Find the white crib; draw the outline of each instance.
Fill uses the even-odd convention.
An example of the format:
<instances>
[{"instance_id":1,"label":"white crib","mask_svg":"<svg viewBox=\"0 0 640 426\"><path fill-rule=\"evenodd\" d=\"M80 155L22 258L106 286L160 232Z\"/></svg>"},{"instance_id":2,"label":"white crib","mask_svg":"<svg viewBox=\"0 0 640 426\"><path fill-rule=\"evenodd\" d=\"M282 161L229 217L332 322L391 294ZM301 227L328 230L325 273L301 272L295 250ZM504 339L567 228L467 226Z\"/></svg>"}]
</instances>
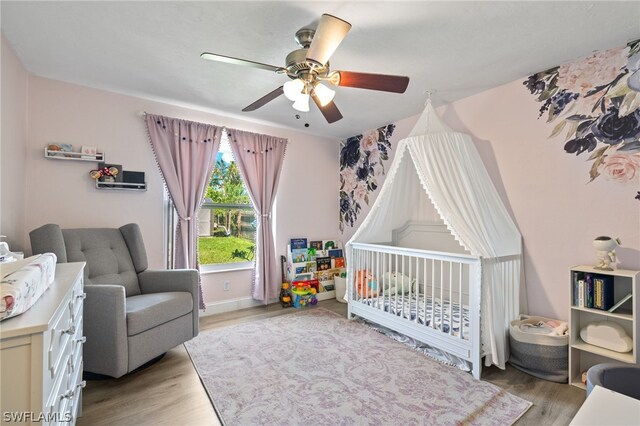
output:
<instances>
[{"instance_id":1,"label":"white crib","mask_svg":"<svg viewBox=\"0 0 640 426\"><path fill-rule=\"evenodd\" d=\"M451 354L471 363L473 377L479 380L481 372L481 320L480 316L481 296L481 257L464 254L449 253L361 242L350 242L348 249L347 290L349 319L355 315L386 327ZM400 287L407 289L406 294Z\"/></svg>"}]
</instances>

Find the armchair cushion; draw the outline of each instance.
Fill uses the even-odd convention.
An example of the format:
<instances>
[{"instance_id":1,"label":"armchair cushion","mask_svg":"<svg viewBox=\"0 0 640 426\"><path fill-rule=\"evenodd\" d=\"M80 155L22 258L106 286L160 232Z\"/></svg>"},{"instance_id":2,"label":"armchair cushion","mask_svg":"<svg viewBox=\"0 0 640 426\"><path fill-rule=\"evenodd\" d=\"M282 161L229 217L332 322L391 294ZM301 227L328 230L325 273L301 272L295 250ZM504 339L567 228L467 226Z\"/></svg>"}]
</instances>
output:
<instances>
[{"instance_id":1,"label":"armchair cushion","mask_svg":"<svg viewBox=\"0 0 640 426\"><path fill-rule=\"evenodd\" d=\"M148 267L148 263L146 251L143 240L141 231L138 224L130 223L119 228L129 250L130 255L134 265L135 271L139 273L145 271Z\"/></svg>"},{"instance_id":2,"label":"armchair cushion","mask_svg":"<svg viewBox=\"0 0 640 426\"><path fill-rule=\"evenodd\" d=\"M126 298L127 336L133 336L163 324L192 312L194 307L194 303L191 293L183 292L164 292L138 295Z\"/></svg>"},{"instance_id":3,"label":"armchair cushion","mask_svg":"<svg viewBox=\"0 0 640 426\"><path fill-rule=\"evenodd\" d=\"M119 229L107 228L96 228L92 229L62 229L68 262L76 262L81 261L86 262L85 275L87 283L94 284L113 284L122 285L125 289L127 297L140 294L137 275L128 247Z\"/></svg>"},{"instance_id":4,"label":"armchair cushion","mask_svg":"<svg viewBox=\"0 0 640 426\"><path fill-rule=\"evenodd\" d=\"M33 254L40 254L48 252L56 254L57 259L57 263L67 263L67 256L65 244L61 228L56 224L46 224L39 228L31 231L30 235Z\"/></svg>"}]
</instances>

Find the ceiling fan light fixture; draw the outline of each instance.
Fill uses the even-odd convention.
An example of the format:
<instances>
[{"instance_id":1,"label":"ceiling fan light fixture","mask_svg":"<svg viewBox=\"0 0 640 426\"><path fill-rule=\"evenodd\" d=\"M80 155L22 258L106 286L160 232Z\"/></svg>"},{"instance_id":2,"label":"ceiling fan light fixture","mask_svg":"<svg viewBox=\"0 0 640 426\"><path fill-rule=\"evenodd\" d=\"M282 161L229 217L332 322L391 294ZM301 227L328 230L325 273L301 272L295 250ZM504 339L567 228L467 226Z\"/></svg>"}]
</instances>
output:
<instances>
[{"instance_id":1,"label":"ceiling fan light fixture","mask_svg":"<svg viewBox=\"0 0 640 426\"><path fill-rule=\"evenodd\" d=\"M309 94L301 94L303 95L299 95L293 105L293 108L301 112L308 112L309 110L309 98L310 98Z\"/></svg>"},{"instance_id":2,"label":"ceiling fan light fixture","mask_svg":"<svg viewBox=\"0 0 640 426\"><path fill-rule=\"evenodd\" d=\"M317 83L314 89L315 95L317 96L321 106L325 106L332 101L335 95L335 91L329 88L321 83Z\"/></svg>"},{"instance_id":3,"label":"ceiling fan light fixture","mask_svg":"<svg viewBox=\"0 0 640 426\"><path fill-rule=\"evenodd\" d=\"M297 101L301 94L305 86L305 83L301 79L297 78L286 82L283 86L284 93L287 98L292 101Z\"/></svg>"}]
</instances>

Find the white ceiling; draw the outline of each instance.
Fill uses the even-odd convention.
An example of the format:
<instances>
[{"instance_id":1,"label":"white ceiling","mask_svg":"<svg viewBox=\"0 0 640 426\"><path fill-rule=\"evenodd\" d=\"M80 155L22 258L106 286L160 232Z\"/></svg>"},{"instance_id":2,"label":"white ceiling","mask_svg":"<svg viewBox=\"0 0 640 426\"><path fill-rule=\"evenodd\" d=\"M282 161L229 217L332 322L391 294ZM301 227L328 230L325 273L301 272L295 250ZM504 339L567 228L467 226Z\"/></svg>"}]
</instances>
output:
<instances>
[{"instance_id":1,"label":"white ceiling","mask_svg":"<svg viewBox=\"0 0 640 426\"><path fill-rule=\"evenodd\" d=\"M599 50L621 45L640 36L640 2L524 1L492 2L425 1L401 2L216 1L212 2L146 1L112 2L0 1L1 30L28 70L36 75L88 86L271 123L334 138L342 138L419 113L423 107L426 90L434 91L434 103L443 104L474 94ZM329 126L313 104L310 112L297 120L290 103L283 95L255 112L241 113L243 108L287 81L287 77L267 71L202 60L198 55L205 51L281 66L287 54L298 47L293 38L298 29L317 21L321 13L329 13L351 22L353 28L331 58L331 69L405 75L411 79L405 95L339 87L334 100L345 118Z\"/></svg>"}]
</instances>

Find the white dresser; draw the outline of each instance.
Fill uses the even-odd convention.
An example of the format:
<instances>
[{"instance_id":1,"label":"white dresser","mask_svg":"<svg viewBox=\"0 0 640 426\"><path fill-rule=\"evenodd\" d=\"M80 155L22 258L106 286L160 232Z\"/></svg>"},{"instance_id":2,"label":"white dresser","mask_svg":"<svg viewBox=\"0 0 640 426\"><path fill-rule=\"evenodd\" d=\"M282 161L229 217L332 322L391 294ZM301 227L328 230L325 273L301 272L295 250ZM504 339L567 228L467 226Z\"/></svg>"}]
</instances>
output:
<instances>
[{"instance_id":1,"label":"white dresser","mask_svg":"<svg viewBox=\"0 0 640 426\"><path fill-rule=\"evenodd\" d=\"M81 413L82 389L86 384L82 379L82 345L84 341L82 324L84 292L83 287L83 275L84 263L57 264L54 282L30 310L0 323L0 408L0 424L18 423L54 425L58 424L73 425Z\"/></svg>"}]
</instances>

